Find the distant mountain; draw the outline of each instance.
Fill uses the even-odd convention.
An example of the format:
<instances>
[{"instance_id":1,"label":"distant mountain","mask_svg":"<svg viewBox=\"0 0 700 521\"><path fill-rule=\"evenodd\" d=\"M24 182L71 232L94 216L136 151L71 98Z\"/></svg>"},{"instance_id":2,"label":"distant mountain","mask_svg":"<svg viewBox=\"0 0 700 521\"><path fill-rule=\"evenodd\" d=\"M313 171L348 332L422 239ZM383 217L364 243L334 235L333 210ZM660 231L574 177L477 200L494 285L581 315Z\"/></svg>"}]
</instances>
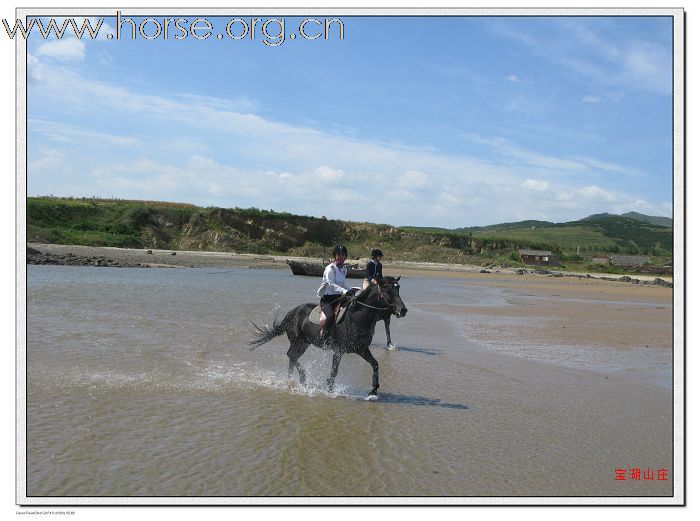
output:
<instances>
[{"instance_id":1,"label":"distant mountain","mask_svg":"<svg viewBox=\"0 0 700 521\"><path fill-rule=\"evenodd\" d=\"M497 224L492 225L458 228L453 231L458 232L486 232L512 230L533 229L544 227L554 226L554 223L546 221L532 220L527 220L523 221Z\"/></svg>"},{"instance_id":2,"label":"distant mountain","mask_svg":"<svg viewBox=\"0 0 700 521\"><path fill-rule=\"evenodd\" d=\"M606 213L593 214L586 217L582 219L579 220L581 221L590 221L604 219L617 216L617 214L615 214L604 212Z\"/></svg>"},{"instance_id":3,"label":"distant mountain","mask_svg":"<svg viewBox=\"0 0 700 521\"><path fill-rule=\"evenodd\" d=\"M650 216L642 214L635 212L629 212L621 215L624 217L659 226L669 227L673 227L673 221L671 218L659 216Z\"/></svg>"},{"instance_id":4,"label":"distant mountain","mask_svg":"<svg viewBox=\"0 0 700 521\"><path fill-rule=\"evenodd\" d=\"M650 216L636 212L629 212L624 214L619 215L619 217L623 217L637 221L658 226L667 227L673 227L673 220L670 218L659 216ZM612 217L618 217L618 214L604 213L594 214L582 219L582 221L590 221L604 219Z\"/></svg>"}]
</instances>

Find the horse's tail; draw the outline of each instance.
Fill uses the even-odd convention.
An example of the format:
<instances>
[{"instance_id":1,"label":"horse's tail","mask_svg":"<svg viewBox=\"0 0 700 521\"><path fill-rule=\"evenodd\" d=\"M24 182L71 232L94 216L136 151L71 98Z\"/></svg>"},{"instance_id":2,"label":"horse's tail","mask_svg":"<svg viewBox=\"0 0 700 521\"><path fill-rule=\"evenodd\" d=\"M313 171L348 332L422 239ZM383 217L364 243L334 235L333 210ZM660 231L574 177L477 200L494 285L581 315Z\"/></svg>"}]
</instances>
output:
<instances>
[{"instance_id":1,"label":"horse's tail","mask_svg":"<svg viewBox=\"0 0 700 521\"><path fill-rule=\"evenodd\" d=\"M272 328L269 329L265 326L261 328L251 321L251 324L255 329L254 333L259 337L248 342L252 346L249 350L251 351L285 332L286 327L288 322L289 314L282 319L282 320L278 322L276 317L273 321Z\"/></svg>"}]
</instances>

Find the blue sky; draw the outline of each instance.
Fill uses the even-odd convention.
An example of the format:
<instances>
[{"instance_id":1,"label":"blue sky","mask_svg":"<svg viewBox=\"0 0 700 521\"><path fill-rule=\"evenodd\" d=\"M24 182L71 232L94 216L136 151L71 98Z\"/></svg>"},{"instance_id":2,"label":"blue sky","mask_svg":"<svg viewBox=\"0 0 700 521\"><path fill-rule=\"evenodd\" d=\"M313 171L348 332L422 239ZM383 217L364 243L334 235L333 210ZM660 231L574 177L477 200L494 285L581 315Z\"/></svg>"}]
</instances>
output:
<instances>
[{"instance_id":1,"label":"blue sky","mask_svg":"<svg viewBox=\"0 0 700 521\"><path fill-rule=\"evenodd\" d=\"M189 202L205 206L256 207L302 214L401 225L460 227L530 219L566 221L605 211L620 213L629 211L672 216L672 18L655 17L344 17L344 39L286 40L280 46L266 46L260 33L257 39L157 40L43 40L37 36L28 40L28 195L92 196ZM296 31L300 18L285 19L286 34ZM228 18L209 17L220 34ZM115 20L106 18L101 35L114 31Z\"/></svg>"}]
</instances>

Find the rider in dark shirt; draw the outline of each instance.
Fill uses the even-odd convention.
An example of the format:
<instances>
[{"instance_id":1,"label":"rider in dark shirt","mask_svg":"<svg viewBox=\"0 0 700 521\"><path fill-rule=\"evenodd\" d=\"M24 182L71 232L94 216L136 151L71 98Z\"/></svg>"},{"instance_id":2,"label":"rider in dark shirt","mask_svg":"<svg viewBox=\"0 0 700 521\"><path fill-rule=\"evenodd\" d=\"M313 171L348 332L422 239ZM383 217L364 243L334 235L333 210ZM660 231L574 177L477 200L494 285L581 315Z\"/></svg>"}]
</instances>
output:
<instances>
[{"instance_id":1,"label":"rider in dark shirt","mask_svg":"<svg viewBox=\"0 0 700 521\"><path fill-rule=\"evenodd\" d=\"M371 254L372 256L371 260L367 263L366 270L366 275L363 284L363 289L374 283L375 284L383 282L382 265L380 261L383 256L382 250L377 249L373 249Z\"/></svg>"}]
</instances>

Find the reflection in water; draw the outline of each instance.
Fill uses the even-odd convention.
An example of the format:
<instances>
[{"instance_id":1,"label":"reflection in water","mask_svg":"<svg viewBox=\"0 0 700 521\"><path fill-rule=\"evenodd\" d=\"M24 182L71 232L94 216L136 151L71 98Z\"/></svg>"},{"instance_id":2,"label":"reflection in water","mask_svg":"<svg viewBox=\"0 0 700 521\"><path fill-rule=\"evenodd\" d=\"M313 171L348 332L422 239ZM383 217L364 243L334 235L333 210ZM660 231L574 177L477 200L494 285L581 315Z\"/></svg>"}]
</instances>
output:
<instances>
[{"instance_id":1,"label":"reflection in water","mask_svg":"<svg viewBox=\"0 0 700 521\"><path fill-rule=\"evenodd\" d=\"M433 406L451 409L467 410L470 408L465 405L456 403L448 403L438 399L421 396L402 395L398 394L386 393L381 392L379 395L379 401L383 402L404 404L422 406Z\"/></svg>"},{"instance_id":2,"label":"reflection in water","mask_svg":"<svg viewBox=\"0 0 700 521\"><path fill-rule=\"evenodd\" d=\"M410 347L402 345L396 345L396 351L402 351L414 353L418 353L431 356L441 355L443 353L440 351L435 349L415 347Z\"/></svg>"}]
</instances>

